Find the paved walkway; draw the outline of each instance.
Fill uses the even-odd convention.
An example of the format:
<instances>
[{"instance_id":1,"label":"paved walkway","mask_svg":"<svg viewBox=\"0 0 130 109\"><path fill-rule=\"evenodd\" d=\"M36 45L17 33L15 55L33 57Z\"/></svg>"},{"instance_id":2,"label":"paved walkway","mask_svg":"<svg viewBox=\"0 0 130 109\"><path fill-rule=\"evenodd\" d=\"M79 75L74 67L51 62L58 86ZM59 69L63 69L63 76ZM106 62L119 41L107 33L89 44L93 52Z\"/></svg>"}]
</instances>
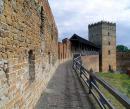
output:
<instances>
[{"instance_id":1,"label":"paved walkway","mask_svg":"<svg viewBox=\"0 0 130 109\"><path fill-rule=\"evenodd\" d=\"M44 92L43 93L36 107L36 109L95 109L92 106L92 105L89 100L89 98L87 94L83 89L83 88L77 77L77 75L73 72L72 67L71 61L70 61L63 64L59 65L58 69L56 70L55 74L51 80L50 81L47 87L47 90Z\"/></svg>"}]
</instances>

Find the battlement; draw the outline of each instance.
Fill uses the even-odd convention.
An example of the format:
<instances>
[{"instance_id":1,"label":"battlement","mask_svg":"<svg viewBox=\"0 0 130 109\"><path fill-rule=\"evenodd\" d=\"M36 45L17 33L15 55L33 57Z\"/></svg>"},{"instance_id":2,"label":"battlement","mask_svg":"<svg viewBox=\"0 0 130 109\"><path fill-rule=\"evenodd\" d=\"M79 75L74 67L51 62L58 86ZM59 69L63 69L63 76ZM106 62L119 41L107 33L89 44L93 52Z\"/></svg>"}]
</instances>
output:
<instances>
[{"instance_id":1,"label":"battlement","mask_svg":"<svg viewBox=\"0 0 130 109\"><path fill-rule=\"evenodd\" d=\"M89 28L92 27L104 24L112 26L116 26L116 23L109 22L105 21L99 21L101 22L94 23L89 25Z\"/></svg>"}]
</instances>

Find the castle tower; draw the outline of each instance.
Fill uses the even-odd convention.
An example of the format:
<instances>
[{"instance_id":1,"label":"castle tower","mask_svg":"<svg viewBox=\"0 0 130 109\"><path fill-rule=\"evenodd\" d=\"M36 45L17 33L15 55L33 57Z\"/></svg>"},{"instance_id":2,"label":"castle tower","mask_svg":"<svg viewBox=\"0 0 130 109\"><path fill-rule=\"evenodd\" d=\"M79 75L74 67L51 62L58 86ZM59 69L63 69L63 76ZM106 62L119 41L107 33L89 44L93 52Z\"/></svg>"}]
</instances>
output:
<instances>
[{"instance_id":1,"label":"castle tower","mask_svg":"<svg viewBox=\"0 0 130 109\"><path fill-rule=\"evenodd\" d=\"M94 24L92 24L88 26L89 34L89 41L93 42L95 44L100 47L100 71L105 72L112 71L116 71L116 24L114 23L106 22L102 21Z\"/></svg>"}]
</instances>

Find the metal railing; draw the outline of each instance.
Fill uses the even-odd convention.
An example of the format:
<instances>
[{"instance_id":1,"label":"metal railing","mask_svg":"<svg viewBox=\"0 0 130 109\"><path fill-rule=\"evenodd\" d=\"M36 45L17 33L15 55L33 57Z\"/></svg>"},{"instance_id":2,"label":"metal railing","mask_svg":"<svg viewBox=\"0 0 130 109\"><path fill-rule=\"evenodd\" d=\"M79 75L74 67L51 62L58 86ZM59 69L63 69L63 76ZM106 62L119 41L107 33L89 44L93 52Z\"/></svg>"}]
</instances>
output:
<instances>
[{"instance_id":1,"label":"metal railing","mask_svg":"<svg viewBox=\"0 0 130 109\"><path fill-rule=\"evenodd\" d=\"M104 87L108 92L116 98L116 100L120 102L126 109L130 109L130 99L129 99L125 96L116 90L112 87L106 82L100 78L91 71L89 71L82 66L81 57L81 55L77 55L77 57L74 57L73 60L73 68L77 73L79 76L79 77L85 84L88 88L89 90L89 94L92 94L95 99L101 108L102 109L106 109L106 105L109 109L116 109L113 105L104 95L98 86L97 83ZM95 92L96 90L96 94Z\"/></svg>"}]
</instances>

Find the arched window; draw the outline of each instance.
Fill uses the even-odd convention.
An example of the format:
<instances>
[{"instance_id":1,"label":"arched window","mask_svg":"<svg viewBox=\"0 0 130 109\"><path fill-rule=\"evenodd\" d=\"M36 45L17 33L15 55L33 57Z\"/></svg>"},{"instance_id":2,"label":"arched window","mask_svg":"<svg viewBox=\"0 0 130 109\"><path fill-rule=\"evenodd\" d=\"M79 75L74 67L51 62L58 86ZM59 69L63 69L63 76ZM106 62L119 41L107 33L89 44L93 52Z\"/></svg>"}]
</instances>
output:
<instances>
[{"instance_id":1,"label":"arched window","mask_svg":"<svg viewBox=\"0 0 130 109\"><path fill-rule=\"evenodd\" d=\"M29 70L29 81L31 82L35 80L35 54L34 56L33 50L31 50L28 52L28 56Z\"/></svg>"}]
</instances>

